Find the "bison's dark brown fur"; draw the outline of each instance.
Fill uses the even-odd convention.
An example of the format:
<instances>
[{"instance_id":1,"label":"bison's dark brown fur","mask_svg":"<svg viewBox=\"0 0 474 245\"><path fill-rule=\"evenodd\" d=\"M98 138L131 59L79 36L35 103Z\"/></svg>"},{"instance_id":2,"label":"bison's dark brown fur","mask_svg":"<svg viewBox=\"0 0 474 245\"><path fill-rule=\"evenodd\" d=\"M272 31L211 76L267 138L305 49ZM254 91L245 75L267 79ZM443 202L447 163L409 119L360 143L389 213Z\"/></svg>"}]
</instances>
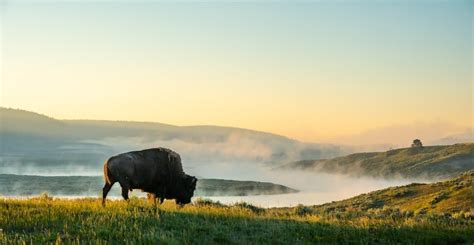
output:
<instances>
[{"instance_id":1,"label":"bison's dark brown fur","mask_svg":"<svg viewBox=\"0 0 474 245\"><path fill-rule=\"evenodd\" d=\"M155 198L159 198L161 203L165 199L176 199L176 203L181 204L186 204L190 202L196 186L197 178L184 174L181 161L179 154L171 150L164 148L154 148L140 151L136 151L120 154L112 157L107 160L104 165L104 173L105 185L103 188L103 198L102 202L105 206L105 199L113 184L119 182L122 188L122 195L125 200L128 200L128 191L135 189L140 189L151 194Z\"/></svg>"}]
</instances>

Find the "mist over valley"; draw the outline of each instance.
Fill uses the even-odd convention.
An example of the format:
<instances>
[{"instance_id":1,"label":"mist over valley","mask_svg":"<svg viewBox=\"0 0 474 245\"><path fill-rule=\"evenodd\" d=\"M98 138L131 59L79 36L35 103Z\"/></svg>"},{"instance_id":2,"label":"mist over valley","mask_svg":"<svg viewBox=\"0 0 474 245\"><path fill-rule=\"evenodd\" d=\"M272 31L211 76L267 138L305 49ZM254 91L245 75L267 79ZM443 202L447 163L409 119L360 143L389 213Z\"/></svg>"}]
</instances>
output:
<instances>
[{"instance_id":1,"label":"mist over valley","mask_svg":"<svg viewBox=\"0 0 474 245\"><path fill-rule=\"evenodd\" d=\"M415 182L431 182L458 174L473 168L472 158L473 150L472 144L433 148L428 147L418 152L400 150L391 152L356 154L352 156L344 156L356 151L357 147L308 143L301 142L277 135L244 129L209 126L199 126L181 127L156 123L79 120L58 120L39 114L26 111L1 108L0 172L3 185L0 193L6 196L37 195L44 192L57 196L99 196L103 183L102 164L112 155L129 151L157 147L166 147L180 152L186 172L199 178L196 196L228 203L244 201L265 207L321 204L392 186L397 186ZM414 155L423 160L430 171L422 169L409 175L403 173L407 168L390 159L395 159L399 162L418 163ZM111 196L119 197L119 184L112 188ZM458 161L457 168L449 162ZM132 195L143 196L139 190ZM364 167L364 162L374 165ZM370 156L376 160L365 159Z\"/></svg>"}]
</instances>

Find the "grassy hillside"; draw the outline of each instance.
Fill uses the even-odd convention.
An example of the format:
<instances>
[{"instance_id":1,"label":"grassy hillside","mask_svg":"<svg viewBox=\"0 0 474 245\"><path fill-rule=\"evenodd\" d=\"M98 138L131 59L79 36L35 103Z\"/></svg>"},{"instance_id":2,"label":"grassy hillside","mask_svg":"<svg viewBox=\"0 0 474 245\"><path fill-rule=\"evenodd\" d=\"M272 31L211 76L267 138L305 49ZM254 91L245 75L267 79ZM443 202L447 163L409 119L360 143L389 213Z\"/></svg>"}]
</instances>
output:
<instances>
[{"instance_id":1,"label":"grassy hillside","mask_svg":"<svg viewBox=\"0 0 474 245\"><path fill-rule=\"evenodd\" d=\"M168 201L157 208L143 199L133 198L128 204L124 201L110 201L105 208L101 207L100 200L91 198L72 200L52 199L46 196L26 200L0 199L0 243L86 242L97 242L152 244L161 242L174 244L189 243L207 244L211 243L250 243L279 244L306 243L371 243L380 244L392 243L403 244L422 243L453 244L474 242L474 222L472 212L462 212L468 207L472 208L473 201L472 188L473 172L451 181L427 185L411 185L404 187L382 190L339 202L312 207L277 208L265 209L242 203L227 206L204 200L200 200L180 208ZM421 207L414 203L429 203L429 210L420 213ZM375 202L363 203L371 198L375 198ZM384 205L380 205L378 198L383 198ZM442 196L438 196L439 191L447 191Z\"/></svg>"},{"instance_id":2,"label":"grassy hillside","mask_svg":"<svg viewBox=\"0 0 474 245\"><path fill-rule=\"evenodd\" d=\"M44 192L54 195L75 196L100 196L104 182L102 176L38 176L18 175L0 174L0 195L12 196L23 195L38 195ZM235 196L258 195L265 195L291 193L297 192L297 190L281 185L266 182L246 181L241 181L217 179L199 179L195 195L198 196ZM118 182L109 195L113 196L120 196L120 190Z\"/></svg>"},{"instance_id":3,"label":"grassy hillside","mask_svg":"<svg viewBox=\"0 0 474 245\"><path fill-rule=\"evenodd\" d=\"M391 150L386 152L358 153L326 160L308 160L295 162L282 166L286 169L302 169L328 173L337 173L358 176L365 176L391 178L403 177L410 178L436 177L441 178L447 178L456 176L466 171L474 170L474 143L465 143L446 146L428 146L421 148L406 148Z\"/></svg>"},{"instance_id":4,"label":"grassy hillside","mask_svg":"<svg viewBox=\"0 0 474 245\"><path fill-rule=\"evenodd\" d=\"M353 211L360 211L364 212L369 210L396 209L402 212L425 213L446 213L450 214L464 212L474 214L474 171L470 171L452 180L430 184L414 184L398 187L393 187L360 195L346 200L320 205L312 207L312 211L317 212L340 211L338 212Z\"/></svg>"}]
</instances>

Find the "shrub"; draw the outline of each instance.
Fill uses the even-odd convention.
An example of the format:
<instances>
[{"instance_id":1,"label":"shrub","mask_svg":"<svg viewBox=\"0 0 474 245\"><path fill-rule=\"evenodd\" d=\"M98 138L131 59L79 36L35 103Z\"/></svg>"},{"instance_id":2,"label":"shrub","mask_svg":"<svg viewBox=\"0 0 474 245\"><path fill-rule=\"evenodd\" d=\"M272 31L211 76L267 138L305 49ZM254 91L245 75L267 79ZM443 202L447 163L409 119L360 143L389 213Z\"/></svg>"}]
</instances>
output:
<instances>
[{"instance_id":1,"label":"shrub","mask_svg":"<svg viewBox=\"0 0 474 245\"><path fill-rule=\"evenodd\" d=\"M448 194L445 192L439 192L432 200L430 203L431 205L432 203L432 205L437 203L448 197Z\"/></svg>"},{"instance_id":2,"label":"shrub","mask_svg":"<svg viewBox=\"0 0 474 245\"><path fill-rule=\"evenodd\" d=\"M260 214L260 213L264 212L264 209L253 205L245 202L243 202L235 204L236 207L238 207L249 210L254 213L256 214Z\"/></svg>"},{"instance_id":3,"label":"shrub","mask_svg":"<svg viewBox=\"0 0 474 245\"><path fill-rule=\"evenodd\" d=\"M218 201L214 201L210 199L198 198L193 202L194 205L199 207L206 206L210 206L221 207L225 206Z\"/></svg>"},{"instance_id":4,"label":"shrub","mask_svg":"<svg viewBox=\"0 0 474 245\"><path fill-rule=\"evenodd\" d=\"M301 204L297 205L294 209L294 213L299 216L304 216L312 213L312 210L308 207L305 206Z\"/></svg>"},{"instance_id":5,"label":"shrub","mask_svg":"<svg viewBox=\"0 0 474 245\"><path fill-rule=\"evenodd\" d=\"M35 199L41 201L49 201L53 199L47 192L42 192L40 195L32 199Z\"/></svg>"}]
</instances>

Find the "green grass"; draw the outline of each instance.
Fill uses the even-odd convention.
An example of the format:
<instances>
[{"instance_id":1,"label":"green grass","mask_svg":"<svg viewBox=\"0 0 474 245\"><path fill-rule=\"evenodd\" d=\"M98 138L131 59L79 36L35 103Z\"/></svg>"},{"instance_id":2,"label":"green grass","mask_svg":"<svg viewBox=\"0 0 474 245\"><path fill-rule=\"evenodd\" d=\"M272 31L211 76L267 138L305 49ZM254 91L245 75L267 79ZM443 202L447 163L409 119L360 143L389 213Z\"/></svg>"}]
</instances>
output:
<instances>
[{"instance_id":1,"label":"green grass","mask_svg":"<svg viewBox=\"0 0 474 245\"><path fill-rule=\"evenodd\" d=\"M307 214L301 211L299 207L291 209L261 209L248 205L223 206L210 203L189 205L179 209L170 202L157 209L143 200L135 199L128 204L124 201L111 201L106 208L101 208L99 200L94 199L72 200L47 200L43 198L34 200L0 200L0 226L3 230L0 236L1 243L33 242L37 243L54 242L58 240L76 242L85 241L100 242L107 241L112 243L125 242L141 244L161 242L172 243L274 243L285 244L290 243L325 242L368 243L372 242L397 243L427 243L438 242L445 243L474 242L473 221L463 216L455 218L441 215L409 216L402 214L393 215L389 212L385 213L367 213L363 215L349 212L342 214L335 213L321 214Z\"/></svg>"},{"instance_id":2,"label":"green grass","mask_svg":"<svg viewBox=\"0 0 474 245\"><path fill-rule=\"evenodd\" d=\"M449 214L460 213L473 213L474 205L474 171L469 171L453 179L446 181L430 184L414 184L398 187L393 187L360 195L346 200L315 206L311 208L318 211L325 210L350 211L350 210L365 211L380 209L396 209L403 212L426 213L430 212L433 213Z\"/></svg>"},{"instance_id":3,"label":"green grass","mask_svg":"<svg viewBox=\"0 0 474 245\"><path fill-rule=\"evenodd\" d=\"M104 209L100 204L100 200L93 198L69 200L51 198L46 195L30 199L0 199L0 243L39 243L74 242L151 244L162 243L178 244L249 243L281 244L304 243L372 243L397 244L430 243L449 244L474 242L474 226L472 182L474 173L470 172L450 181L426 185L417 184L374 192L343 201L316 206L299 206L291 208L276 208L264 209L245 203L240 203L229 206L207 200L198 200L179 209L173 202L166 202L157 208L144 199L132 198L129 203L121 200L109 201ZM419 202L430 207L422 212L412 204L407 204L411 199L424 200ZM464 199L465 204L459 205L452 201ZM437 207L448 200L446 209ZM443 190L443 195L432 195ZM366 206L364 201L371 200ZM450 188L459 188L449 192ZM385 197L382 201L375 199Z\"/></svg>"},{"instance_id":4,"label":"green grass","mask_svg":"<svg viewBox=\"0 0 474 245\"><path fill-rule=\"evenodd\" d=\"M446 146L428 146L421 148L405 148L392 150L384 152L358 153L326 160L307 160L290 163L283 166L282 169L302 169L330 173L339 173L357 176L365 176L389 178L405 177L408 178L431 178L435 177L442 178L451 178L457 176L465 171L474 170L474 143L465 143Z\"/></svg>"}]
</instances>

